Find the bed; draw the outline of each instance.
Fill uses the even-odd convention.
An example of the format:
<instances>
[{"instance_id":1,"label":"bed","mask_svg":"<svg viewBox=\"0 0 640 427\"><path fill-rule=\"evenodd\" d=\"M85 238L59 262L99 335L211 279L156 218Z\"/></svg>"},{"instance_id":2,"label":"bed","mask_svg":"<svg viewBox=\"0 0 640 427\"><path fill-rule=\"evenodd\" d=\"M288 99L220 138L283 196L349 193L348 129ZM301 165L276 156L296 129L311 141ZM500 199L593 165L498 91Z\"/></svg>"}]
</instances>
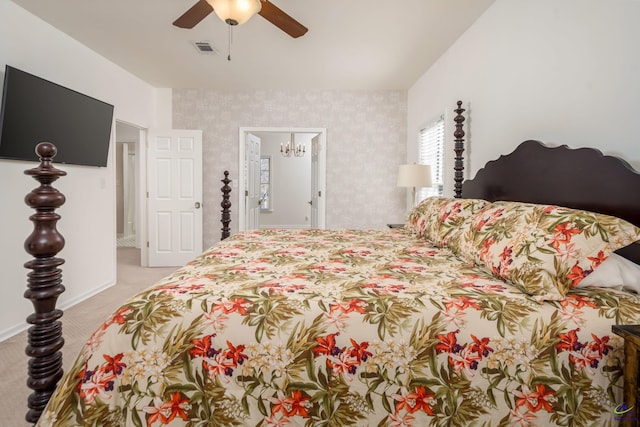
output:
<instances>
[{"instance_id":1,"label":"bed","mask_svg":"<svg viewBox=\"0 0 640 427\"><path fill-rule=\"evenodd\" d=\"M107 425L122 426L398 426L617 425L619 418L614 409L623 402L623 340L610 332L613 324L640 324L640 296L635 292L640 231L640 195L640 177L626 162L591 149L549 148L536 141L526 141L513 152L487 164L473 179L462 183L463 111L459 102L456 117L456 198L431 197L413 209L403 230L266 230L241 232L224 239L179 270L122 304L93 334L71 368L62 378L57 366L59 314L49 303L54 332L46 364L50 393L43 389L48 405L37 414L37 426ZM55 258L55 249L36 259Z\"/></svg>"}]
</instances>

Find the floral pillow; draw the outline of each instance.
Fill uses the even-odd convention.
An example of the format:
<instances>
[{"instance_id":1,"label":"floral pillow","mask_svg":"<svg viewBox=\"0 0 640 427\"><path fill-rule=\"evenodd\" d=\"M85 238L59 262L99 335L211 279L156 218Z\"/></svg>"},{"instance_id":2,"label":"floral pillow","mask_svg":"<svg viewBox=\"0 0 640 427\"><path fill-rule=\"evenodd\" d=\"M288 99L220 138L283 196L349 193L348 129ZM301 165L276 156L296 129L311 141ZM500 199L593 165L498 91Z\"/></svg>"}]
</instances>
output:
<instances>
[{"instance_id":1,"label":"floral pillow","mask_svg":"<svg viewBox=\"0 0 640 427\"><path fill-rule=\"evenodd\" d=\"M412 211L407 222L407 227L419 237L425 238L437 246L446 246L455 251L461 245L460 240L464 237L463 232L469 230L468 223L475 214L490 203L480 199L461 199L435 196L425 199Z\"/></svg>"},{"instance_id":2,"label":"floral pillow","mask_svg":"<svg viewBox=\"0 0 640 427\"><path fill-rule=\"evenodd\" d=\"M585 211L555 206L515 202L494 202L477 213L470 222L470 237L461 243L459 254L495 275L517 286L539 301L563 299L569 290L575 287L614 251L640 239L640 229L625 221L614 217Z\"/></svg>"},{"instance_id":3,"label":"floral pillow","mask_svg":"<svg viewBox=\"0 0 640 427\"><path fill-rule=\"evenodd\" d=\"M435 197L429 197L425 199L412 209L405 225L405 229L409 230L417 236L423 238L428 236L427 224L426 220L437 213L440 205L450 198L434 196Z\"/></svg>"}]
</instances>

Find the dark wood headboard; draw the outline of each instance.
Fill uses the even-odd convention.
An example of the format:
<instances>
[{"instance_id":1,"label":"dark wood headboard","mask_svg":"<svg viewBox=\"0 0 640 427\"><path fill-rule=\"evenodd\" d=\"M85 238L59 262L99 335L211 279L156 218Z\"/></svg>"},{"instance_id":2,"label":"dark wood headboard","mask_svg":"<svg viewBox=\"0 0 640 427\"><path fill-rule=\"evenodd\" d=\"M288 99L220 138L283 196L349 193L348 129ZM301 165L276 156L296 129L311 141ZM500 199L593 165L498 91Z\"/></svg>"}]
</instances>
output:
<instances>
[{"instance_id":1,"label":"dark wood headboard","mask_svg":"<svg viewBox=\"0 0 640 427\"><path fill-rule=\"evenodd\" d=\"M597 149L587 148L572 149L566 146L550 147L538 141L529 140L522 143L511 153L488 163L478 171L475 178L463 182L461 196L465 198L479 198L491 201L501 200L551 204L590 211L620 217L640 227L640 175L625 161L619 158L605 155ZM633 244L617 252L640 265L640 244Z\"/></svg>"}]
</instances>

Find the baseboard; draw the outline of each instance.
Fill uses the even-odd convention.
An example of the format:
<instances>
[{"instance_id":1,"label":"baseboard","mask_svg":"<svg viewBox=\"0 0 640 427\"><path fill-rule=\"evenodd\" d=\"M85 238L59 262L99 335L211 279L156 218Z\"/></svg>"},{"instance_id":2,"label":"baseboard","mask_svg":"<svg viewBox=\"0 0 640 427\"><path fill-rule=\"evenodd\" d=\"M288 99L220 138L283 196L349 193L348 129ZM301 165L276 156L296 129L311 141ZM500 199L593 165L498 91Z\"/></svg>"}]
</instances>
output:
<instances>
[{"instance_id":1,"label":"baseboard","mask_svg":"<svg viewBox=\"0 0 640 427\"><path fill-rule=\"evenodd\" d=\"M81 294L55 307L63 311L92 297L116 284L115 282L110 282L83 294ZM25 321L8 328L0 332L0 343L28 329L31 325Z\"/></svg>"},{"instance_id":2,"label":"baseboard","mask_svg":"<svg viewBox=\"0 0 640 427\"><path fill-rule=\"evenodd\" d=\"M28 323L24 322L22 323L6 329L4 331L0 332L0 342L2 342L24 331L30 326ZM25 342L25 347L27 344L27 342Z\"/></svg>"}]
</instances>

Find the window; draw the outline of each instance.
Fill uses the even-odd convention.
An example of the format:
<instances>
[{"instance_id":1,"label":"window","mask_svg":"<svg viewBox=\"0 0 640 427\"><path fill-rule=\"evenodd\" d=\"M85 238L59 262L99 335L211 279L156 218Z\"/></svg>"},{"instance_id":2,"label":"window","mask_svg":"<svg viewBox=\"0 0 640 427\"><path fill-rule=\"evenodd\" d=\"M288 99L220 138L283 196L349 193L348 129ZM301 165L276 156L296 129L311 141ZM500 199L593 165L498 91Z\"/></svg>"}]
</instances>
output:
<instances>
[{"instance_id":1,"label":"window","mask_svg":"<svg viewBox=\"0 0 640 427\"><path fill-rule=\"evenodd\" d=\"M261 156L260 167L260 211L272 211L271 192L271 156Z\"/></svg>"},{"instance_id":2,"label":"window","mask_svg":"<svg viewBox=\"0 0 640 427\"><path fill-rule=\"evenodd\" d=\"M427 164L431 166L432 180L433 184L431 188L421 188L418 193L418 202L430 196L443 196L444 151L444 118L440 117L438 120L426 126L419 131L419 141L418 164Z\"/></svg>"}]
</instances>

